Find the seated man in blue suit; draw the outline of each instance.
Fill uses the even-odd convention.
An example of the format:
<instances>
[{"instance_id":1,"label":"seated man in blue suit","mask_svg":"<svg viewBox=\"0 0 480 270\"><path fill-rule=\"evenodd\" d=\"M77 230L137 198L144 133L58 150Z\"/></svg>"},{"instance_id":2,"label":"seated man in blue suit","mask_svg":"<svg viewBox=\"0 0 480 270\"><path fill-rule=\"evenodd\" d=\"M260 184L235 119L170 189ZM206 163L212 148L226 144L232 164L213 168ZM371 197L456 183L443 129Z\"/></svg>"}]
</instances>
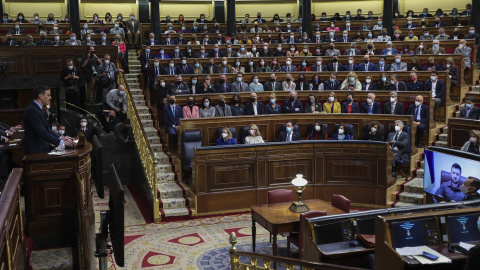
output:
<instances>
[{"instance_id":1,"label":"seated man in blue suit","mask_svg":"<svg viewBox=\"0 0 480 270\"><path fill-rule=\"evenodd\" d=\"M369 55L365 55L363 58L363 63L359 64L357 71L376 71L376 67L375 64L370 62L370 60Z\"/></svg>"},{"instance_id":2,"label":"seated man in blue suit","mask_svg":"<svg viewBox=\"0 0 480 270\"><path fill-rule=\"evenodd\" d=\"M250 97L250 102L246 103L245 108L245 115L260 115L264 114L264 107L262 103L263 102L258 101L257 93L255 92L251 92Z\"/></svg>"},{"instance_id":3,"label":"seated man in blue suit","mask_svg":"<svg viewBox=\"0 0 480 270\"><path fill-rule=\"evenodd\" d=\"M383 49L381 54L384 55L394 55L398 54L398 50L394 48L393 49L393 45L391 41L388 41L386 45L386 49Z\"/></svg>"},{"instance_id":4,"label":"seated man in blue suit","mask_svg":"<svg viewBox=\"0 0 480 270\"><path fill-rule=\"evenodd\" d=\"M184 57L183 53L181 53L178 44L176 47L175 45L174 52L175 53L170 54L170 58L182 58Z\"/></svg>"},{"instance_id":5,"label":"seated man in blue suit","mask_svg":"<svg viewBox=\"0 0 480 270\"><path fill-rule=\"evenodd\" d=\"M415 104L411 104L408 109L407 114L409 115L413 115L413 126L417 126L416 137L417 147L422 147L421 140L423 136L425 130L427 127L428 129L430 116L429 115L429 108L428 106L423 104L424 98L423 100L423 96L419 95L415 98Z\"/></svg>"},{"instance_id":6,"label":"seated man in blue suit","mask_svg":"<svg viewBox=\"0 0 480 270\"><path fill-rule=\"evenodd\" d=\"M286 126L285 131L281 131L277 139L278 142L285 142L296 141L300 140L300 135L298 131L297 133L294 129L293 123L290 121L289 120L286 124Z\"/></svg>"},{"instance_id":7,"label":"seated man in blue suit","mask_svg":"<svg viewBox=\"0 0 480 270\"><path fill-rule=\"evenodd\" d=\"M342 106L341 113L360 113L360 111L358 103L355 101L354 100L354 94L352 93L348 93L346 96L347 101L345 102L343 102Z\"/></svg>"},{"instance_id":8,"label":"seated man in blue suit","mask_svg":"<svg viewBox=\"0 0 480 270\"><path fill-rule=\"evenodd\" d=\"M426 81L424 91L428 91L433 93L431 95L433 100L435 100L434 115L434 120L435 118L436 111L439 106L444 98L445 94L445 83L441 80L438 79L438 71L432 71L430 78L432 79Z\"/></svg>"},{"instance_id":9,"label":"seated man in blue suit","mask_svg":"<svg viewBox=\"0 0 480 270\"><path fill-rule=\"evenodd\" d=\"M169 135L170 139L171 145L177 145L177 135L179 131L179 124L180 118L183 118L183 111L181 106L175 104L176 100L175 95L170 95L166 97L169 103L163 109L163 121L165 125L165 132Z\"/></svg>"},{"instance_id":10,"label":"seated man in blue suit","mask_svg":"<svg viewBox=\"0 0 480 270\"><path fill-rule=\"evenodd\" d=\"M344 66L345 70L348 71L357 71L358 67L359 66L354 63L354 58L351 56L349 56L348 59L348 64Z\"/></svg>"},{"instance_id":11,"label":"seated man in blue suit","mask_svg":"<svg viewBox=\"0 0 480 270\"><path fill-rule=\"evenodd\" d=\"M192 65L188 64L187 63L187 58L182 56L181 65L177 66L176 69L176 74L194 74L194 70Z\"/></svg>"},{"instance_id":12,"label":"seated man in blue suit","mask_svg":"<svg viewBox=\"0 0 480 270\"><path fill-rule=\"evenodd\" d=\"M297 100L297 92L295 91L290 91L289 96L289 100L283 102L283 104L282 109L283 113L302 113L304 112L303 107L300 101Z\"/></svg>"},{"instance_id":13,"label":"seated man in blue suit","mask_svg":"<svg viewBox=\"0 0 480 270\"><path fill-rule=\"evenodd\" d=\"M375 94L370 92L367 96L367 102L362 103L362 108L361 113L372 114L381 114L381 106L379 102L375 101Z\"/></svg>"}]
</instances>

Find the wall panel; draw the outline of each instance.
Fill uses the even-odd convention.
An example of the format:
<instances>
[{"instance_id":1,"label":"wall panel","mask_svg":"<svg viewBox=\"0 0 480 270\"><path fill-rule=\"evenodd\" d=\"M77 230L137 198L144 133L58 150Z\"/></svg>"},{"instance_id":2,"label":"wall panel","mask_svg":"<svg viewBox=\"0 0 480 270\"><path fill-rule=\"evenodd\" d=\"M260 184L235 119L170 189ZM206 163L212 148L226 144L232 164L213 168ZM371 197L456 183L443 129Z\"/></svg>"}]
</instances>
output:
<instances>
[{"instance_id":1,"label":"wall panel","mask_svg":"<svg viewBox=\"0 0 480 270\"><path fill-rule=\"evenodd\" d=\"M466 9L465 8L466 4L470 3L471 5L472 1L470 0L460 0L452 2L448 0L424 0L420 1L416 0L399 0L399 9L401 13L406 14L408 10L412 10L416 13L422 12L425 7L429 9L429 13L435 12L438 8L442 8L443 11L449 13L455 6L460 12Z\"/></svg>"},{"instance_id":2,"label":"wall panel","mask_svg":"<svg viewBox=\"0 0 480 270\"><path fill-rule=\"evenodd\" d=\"M373 0L351 1L345 1L329 0L327 1L312 1L312 10L317 17L321 16L321 12L326 12L328 17L332 16L337 12L342 16L344 16L347 10L351 12L352 16L356 15L357 8L361 8L364 16L367 15L368 11L373 11L374 15L379 15L383 14L383 0Z\"/></svg>"},{"instance_id":3,"label":"wall panel","mask_svg":"<svg viewBox=\"0 0 480 270\"><path fill-rule=\"evenodd\" d=\"M209 20L213 19L214 15L214 5L213 1L161 1L159 5L160 7L160 14L161 20L164 20L166 15L170 15L173 20L177 19L179 14L183 14L186 20L193 20L198 18L201 13L205 14L206 19Z\"/></svg>"},{"instance_id":4,"label":"wall panel","mask_svg":"<svg viewBox=\"0 0 480 270\"><path fill-rule=\"evenodd\" d=\"M60 1L42 1L42 3L38 3L38 1L16 1L6 2L4 6L5 9L4 12L8 13L10 18L16 18L18 13L22 12L25 16L25 19L29 20L33 19L33 15L35 12L39 13L41 19L46 19L49 13L53 13L56 18L63 18L67 12L67 6L64 0ZM36 6L32 9L32 5Z\"/></svg>"},{"instance_id":5,"label":"wall panel","mask_svg":"<svg viewBox=\"0 0 480 270\"><path fill-rule=\"evenodd\" d=\"M80 12L81 20L91 20L96 12L102 20L107 12L109 12L112 14L112 19L115 20L118 13L122 13L125 21L133 11L136 17L138 16L138 6L134 3L115 3L114 5L111 3L83 3L83 1L80 5Z\"/></svg>"},{"instance_id":6,"label":"wall panel","mask_svg":"<svg viewBox=\"0 0 480 270\"><path fill-rule=\"evenodd\" d=\"M275 13L279 14L281 18L285 19L285 15L288 13L292 13L292 18L298 17L298 4L296 0L278 1L240 1L236 0L236 17L238 21L244 18L246 13L249 13L251 18L256 18L256 14L260 11L262 13L262 17L268 21L270 21Z\"/></svg>"}]
</instances>

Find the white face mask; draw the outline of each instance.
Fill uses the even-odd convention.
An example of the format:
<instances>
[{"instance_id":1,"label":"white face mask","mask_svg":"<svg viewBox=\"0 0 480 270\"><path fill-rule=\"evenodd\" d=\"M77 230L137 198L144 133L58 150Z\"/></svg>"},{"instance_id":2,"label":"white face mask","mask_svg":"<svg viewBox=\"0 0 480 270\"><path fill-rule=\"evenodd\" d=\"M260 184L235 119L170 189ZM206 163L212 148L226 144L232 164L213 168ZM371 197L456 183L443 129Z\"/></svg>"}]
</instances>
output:
<instances>
[{"instance_id":1,"label":"white face mask","mask_svg":"<svg viewBox=\"0 0 480 270\"><path fill-rule=\"evenodd\" d=\"M367 103L370 104L374 101L373 100L369 98L367 98Z\"/></svg>"},{"instance_id":2,"label":"white face mask","mask_svg":"<svg viewBox=\"0 0 480 270\"><path fill-rule=\"evenodd\" d=\"M469 193L469 188L464 185L466 184L462 184L460 188L462 193L466 194Z\"/></svg>"},{"instance_id":3,"label":"white face mask","mask_svg":"<svg viewBox=\"0 0 480 270\"><path fill-rule=\"evenodd\" d=\"M59 132L58 132L60 135L64 135L65 134L65 130L59 130Z\"/></svg>"},{"instance_id":4,"label":"white face mask","mask_svg":"<svg viewBox=\"0 0 480 270\"><path fill-rule=\"evenodd\" d=\"M350 64L353 64L353 60L348 60L349 65Z\"/></svg>"},{"instance_id":5,"label":"white face mask","mask_svg":"<svg viewBox=\"0 0 480 270\"><path fill-rule=\"evenodd\" d=\"M159 84L163 87L165 87L166 83L164 82L162 82Z\"/></svg>"},{"instance_id":6,"label":"white face mask","mask_svg":"<svg viewBox=\"0 0 480 270\"><path fill-rule=\"evenodd\" d=\"M157 67L159 67L159 62L154 62L154 66Z\"/></svg>"},{"instance_id":7,"label":"white face mask","mask_svg":"<svg viewBox=\"0 0 480 270\"><path fill-rule=\"evenodd\" d=\"M88 126L87 125L87 123L85 122L81 122L81 126L84 127Z\"/></svg>"},{"instance_id":8,"label":"white face mask","mask_svg":"<svg viewBox=\"0 0 480 270\"><path fill-rule=\"evenodd\" d=\"M226 138L228 136L227 133L222 133L222 138Z\"/></svg>"},{"instance_id":9,"label":"white face mask","mask_svg":"<svg viewBox=\"0 0 480 270\"><path fill-rule=\"evenodd\" d=\"M250 135L254 136L255 134L255 130L249 130Z\"/></svg>"},{"instance_id":10,"label":"white face mask","mask_svg":"<svg viewBox=\"0 0 480 270\"><path fill-rule=\"evenodd\" d=\"M418 101L415 101L415 104L417 107L421 105L422 104Z\"/></svg>"},{"instance_id":11,"label":"white face mask","mask_svg":"<svg viewBox=\"0 0 480 270\"><path fill-rule=\"evenodd\" d=\"M432 81L436 81L436 76L430 76L430 77Z\"/></svg>"},{"instance_id":12,"label":"white face mask","mask_svg":"<svg viewBox=\"0 0 480 270\"><path fill-rule=\"evenodd\" d=\"M315 130L318 131L320 131L321 127L319 126L315 126Z\"/></svg>"},{"instance_id":13,"label":"white face mask","mask_svg":"<svg viewBox=\"0 0 480 270\"><path fill-rule=\"evenodd\" d=\"M330 102L333 102L334 101L334 97L330 97L328 98Z\"/></svg>"},{"instance_id":14,"label":"white face mask","mask_svg":"<svg viewBox=\"0 0 480 270\"><path fill-rule=\"evenodd\" d=\"M169 67L173 68L174 66L174 64L173 63L169 63Z\"/></svg>"},{"instance_id":15,"label":"white face mask","mask_svg":"<svg viewBox=\"0 0 480 270\"><path fill-rule=\"evenodd\" d=\"M290 65L291 63L291 61L286 61L286 65Z\"/></svg>"},{"instance_id":16,"label":"white face mask","mask_svg":"<svg viewBox=\"0 0 480 270\"><path fill-rule=\"evenodd\" d=\"M343 134L344 132L344 130L343 129L339 129L338 132L338 134Z\"/></svg>"},{"instance_id":17,"label":"white face mask","mask_svg":"<svg viewBox=\"0 0 480 270\"><path fill-rule=\"evenodd\" d=\"M371 83L371 79L366 79L366 83L369 84Z\"/></svg>"},{"instance_id":18,"label":"white face mask","mask_svg":"<svg viewBox=\"0 0 480 270\"><path fill-rule=\"evenodd\" d=\"M57 130L56 126L53 126L51 127L52 131L56 131Z\"/></svg>"},{"instance_id":19,"label":"white face mask","mask_svg":"<svg viewBox=\"0 0 480 270\"><path fill-rule=\"evenodd\" d=\"M110 60L105 60L105 64L108 65L110 62Z\"/></svg>"},{"instance_id":20,"label":"white face mask","mask_svg":"<svg viewBox=\"0 0 480 270\"><path fill-rule=\"evenodd\" d=\"M425 47L423 45L419 45L419 49L423 49Z\"/></svg>"},{"instance_id":21,"label":"white face mask","mask_svg":"<svg viewBox=\"0 0 480 270\"><path fill-rule=\"evenodd\" d=\"M374 133L378 130L374 127L371 127L371 132Z\"/></svg>"},{"instance_id":22,"label":"white face mask","mask_svg":"<svg viewBox=\"0 0 480 270\"><path fill-rule=\"evenodd\" d=\"M476 143L477 141L478 140L474 137L471 137L470 140L471 143Z\"/></svg>"},{"instance_id":23,"label":"white face mask","mask_svg":"<svg viewBox=\"0 0 480 270\"><path fill-rule=\"evenodd\" d=\"M318 61L316 62L319 67L322 63L323 62Z\"/></svg>"},{"instance_id":24,"label":"white face mask","mask_svg":"<svg viewBox=\"0 0 480 270\"><path fill-rule=\"evenodd\" d=\"M71 70L73 70L73 67L75 66L69 66L67 67Z\"/></svg>"},{"instance_id":25,"label":"white face mask","mask_svg":"<svg viewBox=\"0 0 480 270\"><path fill-rule=\"evenodd\" d=\"M227 61L222 61L223 66L224 65L227 65Z\"/></svg>"},{"instance_id":26,"label":"white face mask","mask_svg":"<svg viewBox=\"0 0 480 270\"><path fill-rule=\"evenodd\" d=\"M402 129L398 126L395 126L395 131L397 132L401 130Z\"/></svg>"},{"instance_id":27,"label":"white face mask","mask_svg":"<svg viewBox=\"0 0 480 270\"><path fill-rule=\"evenodd\" d=\"M187 61L186 60L182 60L181 62L184 66L185 65Z\"/></svg>"},{"instance_id":28,"label":"white face mask","mask_svg":"<svg viewBox=\"0 0 480 270\"><path fill-rule=\"evenodd\" d=\"M392 103L395 102L395 98L393 97L391 97L390 100Z\"/></svg>"}]
</instances>

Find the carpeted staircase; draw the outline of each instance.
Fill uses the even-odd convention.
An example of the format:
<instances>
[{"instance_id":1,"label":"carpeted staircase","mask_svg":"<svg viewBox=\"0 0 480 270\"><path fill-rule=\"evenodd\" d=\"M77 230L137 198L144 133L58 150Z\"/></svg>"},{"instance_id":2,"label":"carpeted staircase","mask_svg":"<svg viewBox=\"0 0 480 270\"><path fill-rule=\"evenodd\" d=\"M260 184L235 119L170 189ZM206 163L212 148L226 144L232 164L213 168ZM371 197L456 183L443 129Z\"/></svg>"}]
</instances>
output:
<instances>
[{"instance_id":1,"label":"carpeted staircase","mask_svg":"<svg viewBox=\"0 0 480 270\"><path fill-rule=\"evenodd\" d=\"M393 198L392 197L393 202L388 206L395 207L402 207L406 206L419 205L423 204L425 196L423 190L423 158L424 154L422 153L411 158L416 159L415 163L418 167L414 169L412 173L413 177L409 178L408 181L397 180L397 190L392 194Z\"/></svg>"},{"instance_id":2,"label":"carpeted staircase","mask_svg":"<svg viewBox=\"0 0 480 270\"><path fill-rule=\"evenodd\" d=\"M448 141L447 143L448 135L448 126L438 128L439 132L435 137L434 141L432 142L432 146L445 147L447 147Z\"/></svg>"},{"instance_id":3,"label":"carpeted staircase","mask_svg":"<svg viewBox=\"0 0 480 270\"><path fill-rule=\"evenodd\" d=\"M129 87L146 135L150 144L152 150L158 158L157 175L158 182L157 191L159 202L160 215L162 220L169 217L190 216L191 212L189 205L189 201L186 196L186 192L182 185L178 182L177 176L172 165L170 156L165 152L159 134L159 129L155 127L152 115L148 106L145 105L146 98L143 91L140 86L139 78L141 71L140 63L136 50L129 50L129 61L130 73L125 75L125 80Z\"/></svg>"}]
</instances>

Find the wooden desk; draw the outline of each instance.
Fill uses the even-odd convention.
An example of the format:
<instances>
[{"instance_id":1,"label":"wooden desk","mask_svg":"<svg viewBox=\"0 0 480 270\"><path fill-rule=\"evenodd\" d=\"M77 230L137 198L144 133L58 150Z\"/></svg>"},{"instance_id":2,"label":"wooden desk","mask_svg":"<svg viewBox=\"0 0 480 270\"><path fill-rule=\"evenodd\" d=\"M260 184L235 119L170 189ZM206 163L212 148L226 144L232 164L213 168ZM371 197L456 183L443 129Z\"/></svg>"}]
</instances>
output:
<instances>
[{"instance_id":1,"label":"wooden desk","mask_svg":"<svg viewBox=\"0 0 480 270\"><path fill-rule=\"evenodd\" d=\"M457 149L459 150L470 138L470 130L476 130L480 129L480 121L478 120L467 119L457 118L448 118L448 136L447 147Z\"/></svg>"},{"instance_id":2,"label":"wooden desk","mask_svg":"<svg viewBox=\"0 0 480 270\"><path fill-rule=\"evenodd\" d=\"M23 160L24 150L24 140L25 132L21 132L17 131L10 137L9 144L5 146L4 150L11 151L12 155L11 159L15 166L22 167L23 165L22 158ZM12 142L12 141L16 141L17 142ZM16 144L17 145L12 145L12 144ZM15 140L20 140L18 141Z\"/></svg>"},{"instance_id":3,"label":"wooden desk","mask_svg":"<svg viewBox=\"0 0 480 270\"><path fill-rule=\"evenodd\" d=\"M283 233L292 233L298 231L299 223L300 213L294 213L289 209L291 202L286 203L270 204L256 205L251 207L252 213L252 244L253 252L255 252L256 240L256 222L258 223L272 234L272 238L273 256L277 256L277 235ZM326 211L329 215L346 213L345 212L333 206L329 203L322 200L314 199L316 200L304 200L303 202L308 206L310 211Z\"/></svg>"}]
</instances>

